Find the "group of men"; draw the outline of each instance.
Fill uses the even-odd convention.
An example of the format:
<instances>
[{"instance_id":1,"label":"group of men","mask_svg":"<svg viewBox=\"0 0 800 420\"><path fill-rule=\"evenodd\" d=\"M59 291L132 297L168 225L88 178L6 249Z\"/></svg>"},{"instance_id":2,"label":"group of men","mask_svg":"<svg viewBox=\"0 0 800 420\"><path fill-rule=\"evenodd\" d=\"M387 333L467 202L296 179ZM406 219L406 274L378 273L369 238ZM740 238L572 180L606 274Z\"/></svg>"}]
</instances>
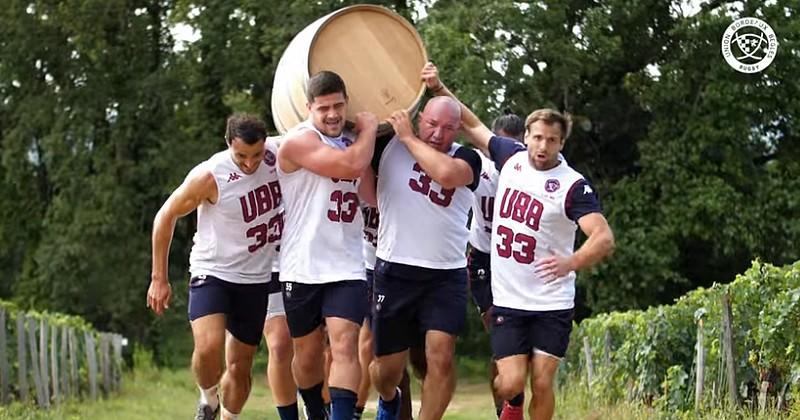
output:
<instances>
[{"instance_id":1,"label":"group of men","mask_svg":"<svg viewBox=\"0 0 800 420\"><path fill-rule=\"evenodd\" d=\"M469 288L490 333L496 369L492 387L500 419L522 419L525 382L530 369L532 399L529 412L532 419L551 419L554 410L553 379L568 342L573 318L575 272L598 262L613 250L614 240L592 186L567 164L560 153L571 126L569 118L549 108L532 112L523 123L511 116L498 119L492 132L442 84L435 66L428 62L420 74L433 96L418 116L416 133L406 110L390 115L391 134L379 133L377 117L367 111L358 114L352 131L345 128L348 98L344 81L333 72L324 71L311 76L307 88L309 118L289 131L279 142L267 139L265 124L257 118L236 114L228 120L225 137L228 148L195 167L157 213L153 229L153 268L147 303L159 315L168 306L171 294L167 274L169 246L177 219L197 209L197 229L190 257L189 314L195 344L191 367L200 391L197 419L236 419L250 392L252 362L263 331L270 351L268 377L280 419L298 419L297 393L303 398L307 419L359 419L371 386L379 393L377 420L410 418L406 367L411 349L421 352L422 388L418 419L442 419L455 389L454 355L456 338L464 327ZM574 252L576 225L588 239ZM459 131L465 134L475 149L454 143ZM466 226L472 209L472 231Z\"/></svg>"}]
</instances>

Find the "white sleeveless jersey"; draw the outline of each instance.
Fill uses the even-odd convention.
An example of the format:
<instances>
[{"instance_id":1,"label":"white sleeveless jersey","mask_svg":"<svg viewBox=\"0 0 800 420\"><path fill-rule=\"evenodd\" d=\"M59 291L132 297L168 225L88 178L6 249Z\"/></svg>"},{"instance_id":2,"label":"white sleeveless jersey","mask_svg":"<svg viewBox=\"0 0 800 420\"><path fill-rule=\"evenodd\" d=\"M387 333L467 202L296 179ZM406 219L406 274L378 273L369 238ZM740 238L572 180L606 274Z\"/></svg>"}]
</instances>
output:
<instances>
[{"instance_id":1,"label":"white sleeveless jersey","mask_svg":"<svg viewBox=\"0 0 800 420\"><path fill-rule=\"evenodd\" d=\"M543 311L569 309L574 306L575 286L575 273L571 272L549 284L545 284L536 272L535 263L537 259L551 256L549 249L566 256L573 254L577 224L566 216L566 200L574 184L584 178L563 160L558 166L546 171L538 171L529 164L528 154L523 151L515 154L508 159L500 173L494 210L491 259L493 302L495 306L532 311Z\"/></svg>"},{"instance_id":2,"label":"white sleeveless jersey","mask_svg":"<svg viewBox=\"0 0 800 420\"><path fill-rule=\"evenodd\" d=\"M278 168L285 205L285 223L281 251L280 269L282 282L295 282L309 284L320 284L346 280L366 280L362 247L363 221L357 189L357 180L348 180L323 177L303 168L290 173L285 173ZM354 137L348 134L335 138L327 137L313 127L310 122L306 121L293 128L292 133L302 130L313 130L326 146L338 149L345 149Z\"/></svg>"},{"instance_id":3,"label":"white sleeveless jersey","mask_svg":"<svg viewBox=\"0 0 800 420\"><path fill-rule=\"evenodd\" d=\"M387 145L380 159L377 187L379 209L381 220L379 227L377 257L386 261L435 269L452 269L466 267L465 251L469 233L467 226L468 213L472 202L472 191L466 186L450 189L444 189L426 174L403 144L395 136ZM448 153L451 157L461 145L453 144Z\"/></svg>"},{"instance_id":4,"label":"white sleeveless jersey","mask_svg":"<svg viewBox=\"0 0 800 420\"><path fill-rule=\"evenodd\" d=\"M376 256L379 220L379 215L378 208L370 206L366 203L362 203L362 212L364 221L363 238L363 251L365 266L367 270L373 270L376 260Z\"/></svg>"},{"instance_id":5,"label":"white sleeveless jersey","mask_svg":"<svg viewBox=\"0 0 800 420\"><path fill-rule=\"evenodd\" d=\"M190 257L190 272L192 276L210 275L232 283L264 283L270 280L273 260L277 258L277 247L280 243L283 227L283 207L281 189L276 172L276 146L268 141L265 147L265 158L254 174L248 175L241 171L232 159L230 150L219 152L195 168L213 173L218 189L217 203L202 202L197 210L197 231L194 236Z\"/></svg>"},{"instance_id":6,"label":"white sleeveless jersey","mask_svg":"<svg viewBox=\"0 0 800 420\"><path fill-rule=\"evenodd\" d=\"M476 250L489 254L491 246L492 218L498 179L499 175L494 162L477 149L476 151L481 158L481 178L478 187L473 191L472 218L470 231L469 242Z\"/></svg>"}]
</instances>

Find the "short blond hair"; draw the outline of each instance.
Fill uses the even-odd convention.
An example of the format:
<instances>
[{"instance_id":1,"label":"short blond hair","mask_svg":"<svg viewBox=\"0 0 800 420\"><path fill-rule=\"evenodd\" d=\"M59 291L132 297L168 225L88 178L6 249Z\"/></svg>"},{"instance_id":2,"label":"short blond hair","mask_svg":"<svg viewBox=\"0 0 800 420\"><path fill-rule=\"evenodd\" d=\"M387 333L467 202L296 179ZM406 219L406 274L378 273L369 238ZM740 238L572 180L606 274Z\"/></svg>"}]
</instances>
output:
<instances>
[{"instance_id":1,"label":"short blond hair","mask_svg":"<svg viewBox=\"0 0 800 420\"><path fill-rule=\"evenodd\" d=\"M571 116L567 113L562 113L554 109L545 108L543 109L538 109L529 114L526 119L525 124L526 131L530 129L530 125L538 121L542 121L549 125L558 124L561 126L562 132L562 140L568 138L571 132L572 126L572 121Z\"/></svg>"}]
</instances>

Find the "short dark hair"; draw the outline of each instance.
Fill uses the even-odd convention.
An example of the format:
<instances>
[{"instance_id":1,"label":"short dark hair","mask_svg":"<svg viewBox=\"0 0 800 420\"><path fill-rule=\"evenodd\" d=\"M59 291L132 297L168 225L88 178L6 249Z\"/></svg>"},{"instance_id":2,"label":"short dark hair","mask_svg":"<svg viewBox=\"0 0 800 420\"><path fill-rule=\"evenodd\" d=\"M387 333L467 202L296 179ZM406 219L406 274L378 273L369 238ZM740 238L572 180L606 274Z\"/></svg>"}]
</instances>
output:
<instances>
[{"instance_id":1,"label":"short dark hair","mask_svg":"<svg viewBox=\"0 0 800 420\"><path fill-rule=\"evenodd\" d=\"M508 111L503 115L496 118L495 119L492 124L492 131L497 134L502 130L506 133L519 140L520 140L524 137L525 129L524 121L517 115Z\"/></svg>"},{"instance_id":2,"label":"short dark hair","mask_svg":"<svg viewBox=\"0 0 800 420\"><path fill-rule=\"evenodd\" d=\"M226 143L230 144L234 138L238 138L250 146L266 139L267 135L266 124L259 118L249 114L238 113L228 117L225 135Z\"/></svg>"},{"instance_id":3,"label":"short dark hair","mask_svg":"<svg viewBox=\"0 0 800 420\"><path fill-rule=\"evenodd\" d=\"M320 71L312 76L308 81L306 95L309 103L313 102L316 97L337 93L342 93L346 100L348 98L345 84L342 78L334 72L330 71Z\"/></svg>"}]
</instances>

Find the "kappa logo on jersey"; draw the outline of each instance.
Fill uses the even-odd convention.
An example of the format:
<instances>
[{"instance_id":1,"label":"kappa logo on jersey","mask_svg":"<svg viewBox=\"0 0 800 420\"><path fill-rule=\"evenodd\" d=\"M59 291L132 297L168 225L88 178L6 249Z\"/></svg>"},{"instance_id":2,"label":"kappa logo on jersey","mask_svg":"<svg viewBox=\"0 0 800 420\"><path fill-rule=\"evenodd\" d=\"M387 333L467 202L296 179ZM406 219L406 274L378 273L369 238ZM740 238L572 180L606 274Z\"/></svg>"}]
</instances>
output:
<instances>
[{"instance_id":1,"label":"kappa logo on jersey","mask_svg":"<svg viewBox=\"0 0 800 420\"><path fill-rule=\"evenodd\" d=\"M233 172L231 173L230 173L227 183L228 183L241 179L241 176L237 173Z\"/></svg>"},{"instance_id":2,"label":"kappa logo on jersey","mask_svg":"<svg viewBox=\"0 0 800 420\"><path fill-rule=\"evenodd\" d=\"M546 191L551 193L557 191L560 187L560 182L556 179L548 179L545 183L545 189Z\"/></svg>"},{"instance_id":3,"label":"kappa logo on jersey","mask_svg":"<svg viewBox=\"0 0 800 420\"><path fill-rule=\"evenodd\" d=\"M521 172L522 168L521 164L517 163L514 165L514 169L519 172L520 170Z\"/></svg>"},{"instance_id":4,"label":"kappa logo on jersey","mask_svg":"<svg viewBox=\"0 0 800 420\"><path fill-rule=\"evenodd\" d=\"M588 185L584 185L584 190L583 194L589 194L593 193L593 192L592 188Z\"/></svg>"},{"instance_id":5,"label":"kappa logo on jersey","mask_svg":"<svg viewBox=\"0 0 800 420\"><path fill-rule=\"evenodd\" d=\"M481 177L487 180L490 180L490 178L487 172L482 172Z\"/></svg>"},{"instance_id":6,"label":"kappa logo on jersey","mask_svg":"<svg viewBox=\"0 0 800 420\"><path fill-rule=\"evenodd\" d=\"M276 162L276 157L274 153L269 150L265 151L264 159L264 163L265 163L270 166L274 166Z\"/></svg>"},{"instance_id":7,"label":"kappa logo on jersey","mask_svg":"<svg viewBox=\"0 0 800 420\"><path fill-rule=\"evenodd\" d=\"M347 147L348 147L353 144L353 141L350 139L346 137L342 137L342 143Z\"/></svg>"}]
</instances>

